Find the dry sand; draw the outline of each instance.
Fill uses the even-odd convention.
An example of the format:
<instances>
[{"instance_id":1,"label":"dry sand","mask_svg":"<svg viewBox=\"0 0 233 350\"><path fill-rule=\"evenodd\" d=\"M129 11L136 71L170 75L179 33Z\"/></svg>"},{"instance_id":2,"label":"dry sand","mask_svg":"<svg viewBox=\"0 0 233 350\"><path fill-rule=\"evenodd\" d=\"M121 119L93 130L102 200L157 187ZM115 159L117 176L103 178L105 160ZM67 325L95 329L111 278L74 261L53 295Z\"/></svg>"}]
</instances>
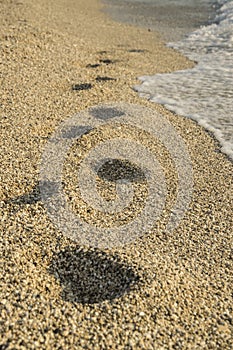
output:
<instances>
[{"instance_id":1,"label":"dry sand","mask_svg":"<svg viewBox=\"0 0 233 350\"><path fill-rule=\"evenodd\" d=\"M1 49L1 115L0 212L1 292L0 349L221 349L233 349L233 279L232 164L219 150L218 144L207 132L190 120L172 114L162 107L139 98L131 87L137 83L136 77L145 74L167 72L192 66L191 62L172 50L165 47L158 35L145 30L113 22L100 12L100 2L90 0L52 0L48 2L41 0L2 0L1 5L0 21ZM39 166L42 152L50 135L60 123L81 110L103 102L124 101L149 106L166 116L187 143L192 161L194 176L194 190L192 203L179 227L170 234L165 234L162 226L126 247L103 251L78 246L54 227L41 201L38 188ZM71 86L82 83L93 84L90 90L73 91ZM104 81L96 78L105 76L117 79Z\"/></svg>"}]
</instances>

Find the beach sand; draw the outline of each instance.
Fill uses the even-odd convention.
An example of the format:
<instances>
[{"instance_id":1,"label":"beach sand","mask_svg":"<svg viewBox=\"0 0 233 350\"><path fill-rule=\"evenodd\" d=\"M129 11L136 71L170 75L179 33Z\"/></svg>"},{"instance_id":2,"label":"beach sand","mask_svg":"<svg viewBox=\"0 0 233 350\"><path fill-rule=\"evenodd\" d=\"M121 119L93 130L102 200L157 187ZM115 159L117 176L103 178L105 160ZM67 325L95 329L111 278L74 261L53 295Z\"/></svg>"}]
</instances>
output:
<instances>
[{"instance_id":1,"label":"beach sand","mask_svg":"<svg viewBox=\"0 0 233 350\"><path fill-rule=\"evenodd\" d=\"M137 76L167 72L192 67L193 63L178 53L166 47L158 34L128 25L114 22L103 13L99 2L91 0L52 0L48 2L41 0L28 0L18 1L4 0L1 4L0 22L1 48L1 130L0 147L1 151L0 174L0 239L1 265L0 300L1 310L0 333L0 349L225 349L233 349L233 261L232 164L219 150L219 146L212 136L194 122L171 113L161 106L139 98L132 86L138 84ZM121 101L149 107L164 115L186 142L192 160L194 183L193 197L190 207L178 228L169 234L158 224L154 231L123 247L105 251L79 246L56 229L50 219L40 198L38 185L41 156L48 139L60 123L80 111L100 103ZM92 84L92 88L85 90L72 90L74 84ZM115 80L102 80L98 77L109 77Z\"/></svg>"}]
</instances>

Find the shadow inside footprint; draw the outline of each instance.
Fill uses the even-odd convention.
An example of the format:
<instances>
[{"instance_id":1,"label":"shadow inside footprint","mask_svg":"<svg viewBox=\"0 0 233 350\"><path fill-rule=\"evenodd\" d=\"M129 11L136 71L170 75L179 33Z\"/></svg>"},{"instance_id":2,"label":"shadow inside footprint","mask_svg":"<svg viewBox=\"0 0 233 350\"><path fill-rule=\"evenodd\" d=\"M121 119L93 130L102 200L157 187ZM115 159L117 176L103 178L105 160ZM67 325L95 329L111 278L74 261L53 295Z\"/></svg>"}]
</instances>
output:
<instances>
[{"instance_id":1,"label":"shadow inside footprint","mask_svg":"<svg viewBox=\"0 0 233 350\"><path fill-rule=\"evenodd\" d=\"M116 159L106 159L105 163L101 164L103 165L97 169L95 169L99 177L108 181L115 182L118 180L127 180L131 182L142 182L146 179L144 174L140 168L126 160Z\"/></svg>"},{"instance_id":2,"label":"shadow inside footprint","mask_svg":"<svg viewBox=\"0 0 233 350\"><path fill-rule=\"evenodd\" d=\"M65 301L82 303L83 304L90 304L99 303L105 300L112 300L120 297L125 293L132 289L135 284L139 282L139 276L134 272L132 267L127 264L120 261L119 257L115 255L110 255L98 250L85 251L80 248L78 249L71 249L67 247L65 250L61 251L58 255L54 256L49 269L49 273L53 274L60 282L63 288L62 296Z\"/></svg>"},{"instance_id":3,"label":"shadow inside footprint","mask_svg":"<svg viewBox=\"0 0 233 350\"><path fill-rule=\"evenodd\" d=\"M97 63L95 64L90 64L86 65L86 68L96 68L100 66L101 65Z\"/></svg>"},{"instance_id":4,"label":"shadow inside footprint","mask_svg":"<svg viewBox=\"0 0 233 350\"><path fill-rule=\"evenodd\" d=\"M132 49L128 50L128 52L137 53L143 53L147 51L148 50L142 49Z\"/></svg>"},{"instance_id":5,"label":"shadow inside footprint","mask_svg":"<svg viewBox=\"0 0 233 350\"><path fill-rule=\"evenodd\" d=\"M98 106L89 109L89 113L94 117L99 119L106 120L117 117L120 117L126 114L122 111L117 109L118 108L112 107Z\"/></svg>"},{"instance_id":6,"label":"shadow inside footprint","mask_svg":"<svg viewBox=\"0 0 233 350\"><path fill-rule=\"evenodd\" d=\"M96 79L96 81L100 82L103 81L117 81L115 80L117 79L113 78L106 76L100 77L102 76L97 76Z\"/></svg>"},{"instance_id":7,"label":"shadow inside footprint","mask_svg":"<svg viewBox=\"0 0 233 350\"><path fill-rule=\"evenodd\" d=\"M17 205L18 207L22 207L28 204L31 205L35 204L40 201L41 201L41 195L39 185L39 183L38 182L31 191L31 192L20 195L13 198L8 199L4 201L6 203L4 204L8 204Z\"/></svg>"},{"instance_id":8,"label":"shadow inside footprint","mask_svg":"<svg viewBox=\"0 0 233 350\"><path fill-rule=\"evenodd\" d=\"M80 91L83 90L88 90L92 88L92 84L88 83L83 83L79 84L75 84L72 86L72 90Z\"/></svg>"},{"instance_id":9,"label":"shadow inside footprint","mask_svg":"<svg viewBox=\"0 0 233 350\"><path fill-rule=\"evenodd\" d=\"M100 62L106 64L107 65L115 63L115 61L110 59L101 59Z\"/></svg>"}]
</instances>

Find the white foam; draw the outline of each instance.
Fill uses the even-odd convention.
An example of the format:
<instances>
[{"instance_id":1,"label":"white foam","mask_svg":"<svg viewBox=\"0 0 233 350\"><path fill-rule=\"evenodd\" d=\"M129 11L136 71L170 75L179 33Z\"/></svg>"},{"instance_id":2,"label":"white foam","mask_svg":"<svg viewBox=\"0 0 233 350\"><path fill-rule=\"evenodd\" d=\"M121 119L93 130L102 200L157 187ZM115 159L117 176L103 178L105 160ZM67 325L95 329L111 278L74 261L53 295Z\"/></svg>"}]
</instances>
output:
<instances>
[{"instance_id":1,"label":"white foam","mask_svg":"<svg viewBox=\"0 0 233 350\"><path fill-rule=\"evenodd\" d=\"M213 133L222 145L222 150L233 160L233 1L219 0L219 2L222 6L216 18L215 23L201 28L192 33L186 38L180 42L167 44L180 51L193 60L199 62L193 69L183 70L168 74L157 74L153 76L146 76L140 77L142 84L134 88L143 96L154 102L163 104L170 110L193 119Z\"/></svg>"}]
</instances>

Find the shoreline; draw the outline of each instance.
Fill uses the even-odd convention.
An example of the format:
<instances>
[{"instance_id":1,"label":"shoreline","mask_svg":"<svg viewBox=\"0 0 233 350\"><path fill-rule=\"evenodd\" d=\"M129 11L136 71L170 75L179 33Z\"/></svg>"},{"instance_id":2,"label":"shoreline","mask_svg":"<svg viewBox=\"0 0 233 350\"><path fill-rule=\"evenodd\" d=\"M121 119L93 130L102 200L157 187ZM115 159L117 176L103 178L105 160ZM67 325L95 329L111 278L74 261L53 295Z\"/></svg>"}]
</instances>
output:
<instances>
[{"instance_id":1,"label":"shoreline","mask_svg":"<svg viewBox=\"0 0 233 350\"><path fill-rule=\"evenodd\" d=\"M131 24L136 27L140 27L150 31L154 31L159 33L163 41L164 39L167 43L179 41L183 39L189 34L199 28L203 25L207 25L214 20L216 11L216 4L215 6L205 3L203 5L203 1L197 1L194 6L192 2L173 1L175 2L157 0L156 2L150 1L144 1L134 2L130 0L117 1L111 0L105 0L102 2L106 5L103 10L114 20L118 22Z\"/></svg>"},{"instance_id":2,"label":"shoreline","mask_svg":"<svg viewBox=\"0 0 233 350\"><path fill-rule=\"evenodd\" d=\"M176 347L187 349L197 347L202 349L219 348L230 350L233 346L232 299L233 277L232 238L232 174L233 166L219 150L217 143L205 130L193 121L170 112L162 106L140 98L132 88L138 82L136 77L149 74L163 73L194 67L193 63L174 50L165 46L158 34L129 25L114 22L101 12L102 4L98 1L53 0L48 3L44 0L27 0L13 4L8 0L2 3L0 35L3 48L1 86L2 105L1 116L0 212L1 220L0 250L4 259L1 285L3 289L1 300L3 320L0 345L4 348L31 349L69 349L73 348L102 349L106 348L121 349L170 349ZM104 103L121 101L148 107L161 114L170 122L186 143L192 161L194 182L193 199L185 216L178 227L170 235L163 230L163 221L159 222L154 231L126 246L103 251L93 248L82 247L65 236L54 227L41 201L38 185L41 154L54 131L61 123L82 110ZM74 85L87 84L88 89L73 89Z\"/></svg>"}]
</instances>

